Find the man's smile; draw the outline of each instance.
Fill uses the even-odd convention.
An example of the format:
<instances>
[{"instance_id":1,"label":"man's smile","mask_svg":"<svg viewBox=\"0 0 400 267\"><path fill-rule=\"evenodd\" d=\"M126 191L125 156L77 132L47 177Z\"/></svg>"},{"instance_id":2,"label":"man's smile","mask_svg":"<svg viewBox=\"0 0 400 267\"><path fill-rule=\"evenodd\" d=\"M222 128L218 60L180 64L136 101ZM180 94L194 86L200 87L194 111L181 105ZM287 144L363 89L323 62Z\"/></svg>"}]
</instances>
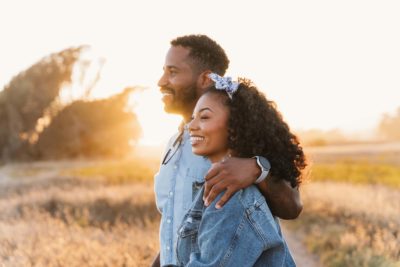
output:
<instances>
[{"instance_id":1,"label":"man's smile","mask_svg":"<svg viewBox=\"0 0 400 267\"><path fill-rule=\"evenodd\" d=\"M162 100L165 104L165 102L169 102L172 101L173 98L175 94L175 91L173 89L165 88L161 88L160 91L162 95Z\"/></svg>"}]
</instances>

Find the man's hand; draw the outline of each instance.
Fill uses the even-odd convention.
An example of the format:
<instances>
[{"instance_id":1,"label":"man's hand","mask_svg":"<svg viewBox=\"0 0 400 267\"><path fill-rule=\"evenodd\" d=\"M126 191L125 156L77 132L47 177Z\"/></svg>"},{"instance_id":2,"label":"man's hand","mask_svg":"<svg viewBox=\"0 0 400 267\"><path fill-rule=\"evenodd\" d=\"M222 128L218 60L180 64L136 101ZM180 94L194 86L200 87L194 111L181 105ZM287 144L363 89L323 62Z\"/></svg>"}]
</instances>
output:
<instances>
[{"instance_id":1,"label":"man's hand","mask_svg":"<svg viewBox=\"0 0 400 267\"><path fill-rule=\"evenodd\" d=\"M205 178L205 188L203 197L206 207L223 191L227 190L216 205L217 209L221 208L236 192L253 184L261 172L261 171L257 164L255 159L247 158L241 158L231 157L223 161L212 164L212 165Z\"/></svg>"}]
</instances>

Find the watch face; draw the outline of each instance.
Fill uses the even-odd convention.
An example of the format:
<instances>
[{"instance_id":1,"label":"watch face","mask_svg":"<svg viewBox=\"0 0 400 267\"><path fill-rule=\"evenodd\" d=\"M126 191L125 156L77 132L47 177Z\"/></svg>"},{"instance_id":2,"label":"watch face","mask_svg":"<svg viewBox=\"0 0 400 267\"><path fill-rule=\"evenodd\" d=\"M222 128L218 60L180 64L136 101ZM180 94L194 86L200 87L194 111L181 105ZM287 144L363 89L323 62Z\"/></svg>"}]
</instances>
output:
<instances>
[{"instance_id":1,"label":"watch face","mask_svg":"<svg viewBox=\"0 0 400 267\"><path fill-rule=\"evenodd\" d=\"M264 168L264 169L269 170L270 168L270 164L268 160L263 157L259 157L259 161Z\"/></svg>"}]
</instances>

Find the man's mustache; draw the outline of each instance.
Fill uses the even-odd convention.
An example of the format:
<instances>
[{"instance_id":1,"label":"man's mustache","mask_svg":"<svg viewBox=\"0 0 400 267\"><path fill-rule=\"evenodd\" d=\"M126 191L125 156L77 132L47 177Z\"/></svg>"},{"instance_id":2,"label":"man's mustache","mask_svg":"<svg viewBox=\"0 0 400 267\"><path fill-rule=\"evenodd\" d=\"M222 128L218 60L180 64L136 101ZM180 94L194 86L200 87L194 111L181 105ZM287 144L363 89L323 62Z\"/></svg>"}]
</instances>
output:
<instances>
[{"instance_id":1,"label":"man's mustache","mask_svg":"<svg viewBox=\"0 0 400 267\"><path fill-rule=\"evenodd\" d=\"M160 92L164 93L163 92L175 94L175 90L171 88L167 87L161 87L160 90Z\"/></svg>"}]
</instances>

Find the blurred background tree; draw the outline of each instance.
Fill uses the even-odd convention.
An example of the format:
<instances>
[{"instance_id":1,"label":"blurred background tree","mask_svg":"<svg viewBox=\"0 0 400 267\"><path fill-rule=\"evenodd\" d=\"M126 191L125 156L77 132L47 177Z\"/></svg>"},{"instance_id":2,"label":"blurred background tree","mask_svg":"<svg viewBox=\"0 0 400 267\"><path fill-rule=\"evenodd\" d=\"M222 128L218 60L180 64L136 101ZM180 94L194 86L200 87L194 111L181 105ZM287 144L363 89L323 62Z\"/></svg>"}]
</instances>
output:
<instances>
[{"instance_id":1,"label":"blurred background tree","mask_svg":"<svg viewBox=\"0 0 400 267\"><path fill-rule=\"evenodd\" d=\"M386 139L391 140L400 140L400 106L393 115L388 114L384 114L382 118L378 127L378 130L381 136Z\"/></svg>"},{"instance_id":2,"label":"blurred background tree","mask_svg":"<svg viewBox=\"0 0 400 267\"><path fill-rule=\"evenodd\" d=\"M96 64L92 64L94 60L83 56L89 49L88 45L87 46L72 47L45 57L13 78L0 93L0 160L6 161L18 159L29 159L59 157L73 157L79 155L87 156L120 155L130 149L129 143L133 143L140 137L140 128L135 114L125 110L129 94L133 92L131 88L118 95L105 100L87 101L89 95L99 79L104 60L98 60ZM80 96L76 97L72 89L79 85ZM92 77L88 79L89 75L89 69Z\"/></svg>"},{"instance_id":3,"label":"blurred background tree","mask_svg":"<svg viewBox=\"0 0 400 267\"><path fill-rule=\"evenodd\" d=\"M49 55L16 76L11 81L0 93L0 145L2 158L6 160L20 156L27 152L30 143L34 143L37 138L37 131L36 126L39 119L51 108L52 104L56 99L62 87L70 83L73 67L79 58L80 54L85 47L81 46L67 49L60 52Z\"/></svg>"},{"instance_id":4,"label":"blurred background tree","mask_svg":"<svg viewBox=\"0 0 400 267\"><path fill-rule=\"evenodd\" d=\"M76 101L69 105L59 112L50 125L43 132L40 136L35 148L38 157L43 158L56 158L86 156L87 157L112 156L122 156L131 150L131 146L140 136L141 130L136 115L133 113L125 110L128 100L129 95L133 92L134 88L126 88L124 92L104 100L88 101Z\"/></svg>"}]
</instances>

